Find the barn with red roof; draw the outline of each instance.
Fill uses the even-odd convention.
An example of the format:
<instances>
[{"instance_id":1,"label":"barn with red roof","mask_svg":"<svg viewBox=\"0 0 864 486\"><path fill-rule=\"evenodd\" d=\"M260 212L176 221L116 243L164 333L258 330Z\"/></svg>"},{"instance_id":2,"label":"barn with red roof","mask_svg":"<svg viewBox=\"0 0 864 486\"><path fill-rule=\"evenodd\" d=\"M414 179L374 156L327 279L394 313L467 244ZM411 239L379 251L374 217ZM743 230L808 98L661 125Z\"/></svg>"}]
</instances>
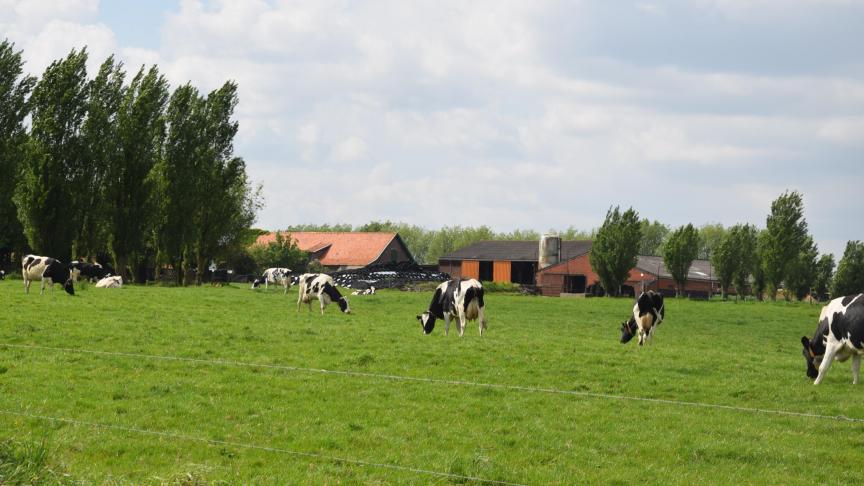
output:
<instances>
[{"instance_id":1,"label":"barn with red roof","mask_svg":"<svg viewBox=\"0 0 864 486\"><path fill-rule=\"evenodd\" d=\"M410 262L415 262L413 257L399 234L394 232L282 232L282 236L293 239L300 249L309 253L310 258L319 260L329 270L342 270L362 268L371 265ZM256 241L257 245L265 245L276 240L276 232L271 232L258 237Z\"/></svg>"}]
</instances>

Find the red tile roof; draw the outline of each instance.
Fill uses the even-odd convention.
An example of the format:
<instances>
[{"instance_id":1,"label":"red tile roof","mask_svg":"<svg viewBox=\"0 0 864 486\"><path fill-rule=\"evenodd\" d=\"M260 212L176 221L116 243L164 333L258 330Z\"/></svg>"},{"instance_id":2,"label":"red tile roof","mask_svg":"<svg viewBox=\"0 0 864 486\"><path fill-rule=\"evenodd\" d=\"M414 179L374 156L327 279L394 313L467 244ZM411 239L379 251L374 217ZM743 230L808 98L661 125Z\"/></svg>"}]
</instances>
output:
<instances>
[{"instance_id":1,"label":"red tile roof","mask_svg":"<svg viewBox=\"0 0 864 486\"><path fill-rule=\"evenodd\" d=\"M283 232L283 236L290 235L301 250L309 252L326 251L319 261L326 266L364 266L370 264L380 257L383 252L397 234L393 232L295 232L291 233ZM276 233L272 232L258 237L256 241L257 245L265 245L276 240Z\"/></svg>"}]
</instances>

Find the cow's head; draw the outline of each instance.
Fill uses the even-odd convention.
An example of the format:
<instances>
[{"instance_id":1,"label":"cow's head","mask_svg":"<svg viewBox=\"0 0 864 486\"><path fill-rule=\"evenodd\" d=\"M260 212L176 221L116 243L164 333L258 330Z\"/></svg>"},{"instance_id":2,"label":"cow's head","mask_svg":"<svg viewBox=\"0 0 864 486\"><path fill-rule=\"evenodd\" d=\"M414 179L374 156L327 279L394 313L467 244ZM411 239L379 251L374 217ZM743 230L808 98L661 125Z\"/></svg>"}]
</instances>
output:
<instances>
[{"instance_id":1,"label":"cow's head","mask_svg":"<svg viewBox=\"0 0 864 486\"><path fill-rule=\"evenodd\" d=\"M802 336L801 340L803 347L802 353L805 359L807 366L807 376L812 379L818 378L818 367L821 363L823 356L822 354L817 354L814 350L810 340L806 336Z\"/></svg>"},{"instance_id":2,"label":"cow's head","mask_svg":"<svg viewBox=\"0 0 864 486\"><path fill-rule=\"evenodd\" d=\"M253 280L251 288L253 289L258 288L263 281L262 279L258 278L257 278Z\"/></svg>"},{"instance_id":3,"label":"cow's head","mask_svg":"<svg viewBox=\"0 0 864 486\"><path fill-rule=\"evenodd\" d=\"M424 334L430 334L433 330L435 325L436 317L428 311L416 316L417 319L420 323Z\"/></svg>"},{"instance_id":4,"label":"cow's head","mask_svg":"<svg viewBox=\"0 0 864 486\"><path fill-rule=\"evenodd\" d=\"M350 314L351 312L348 301L345 297L341 297L336 301L341 311L346 314Z\"/></svg>"},{"instance_id":5,"label":"cow's head","mask_svg":"<svg viewBox=\"0 0 864 486\"><path fill-rule=\"evenodd\" d=\"M74 292L73 281L71 277L67 279L63 285L64 290L70 295L74 295Z\"/></svg>"},{"instance_id":6,"label":"cow's head","mask_svg":"<svg viewBox=\"0 0 864 486\"><path fill-rule=\"evenodd\" d=\"M620 342L623 344L628 342L636 335L637 331L637 325L635 320L632 316L629 320L625 321L621 324L621 335Z\"/></svg>"}]
</instances>

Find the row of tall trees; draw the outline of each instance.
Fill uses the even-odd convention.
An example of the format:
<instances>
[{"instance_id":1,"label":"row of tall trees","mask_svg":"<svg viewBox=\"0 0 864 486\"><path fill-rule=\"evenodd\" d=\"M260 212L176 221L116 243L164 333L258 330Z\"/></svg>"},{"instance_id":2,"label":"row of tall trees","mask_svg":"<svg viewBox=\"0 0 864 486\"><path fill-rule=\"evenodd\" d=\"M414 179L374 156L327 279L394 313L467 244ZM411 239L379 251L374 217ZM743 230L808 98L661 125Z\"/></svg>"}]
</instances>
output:
<instances>
[{"instance_id":1,"label":"row of tall trees","mask_svg":"<svg viewBox=\"0 0 864 486\"><path fill-rule=\"evenodd\" d=\"M141 67L129 80L123 64L109 56L92 79L87 77L87 49L73 50L64 58L54 61L38 79L23 74L21 53L5 40L0 45L0 148L3 178L0 196L0 250L21 252L27 250L61 259L110 257L117 271L141 281L146 267L172 265L175 269L206 268L207 264L240 243L245 230L253 223L260 198L248 179L244 161L233 153L233 141L239 126L232 118L238 101L236 84L230 81L205 96L188 83L171 90L157 66ZM187 272L177 272L181 279Z\"/></svg>"},{"instance_id":2,"label":"row of tall trees","mask_svg":"<svg viewBox=\"0 0 864 486\"><path fill-rule=\"evenodd\" d=\"M824 300L830 295L843 295L864 291L864 244L855 240L848 243L836 275L832 276L835 264L832 254L819 255L803 214L803 199L800 193L794 191L784 193L772 202L771 210L766 219L766 227L761 230L750 224L739 224L726 229L719 225L705 225L700 232L691 223L668 232L657 222L640 221L637 213L631 208L623 212L617 207L609 210L603 225L597 232L590 257L592 266L600 277L602 286L615 294L626 280L639 254L651 254L650 248L660 249L666 267L677 285L679 294L685 285L692 262L697 259L710 259L724 299L730 287L735 287L737 297L751 292L761 299L766 292L773 301L782 287L787 300L794 297L800 300L809 295Z\"/></svg>"}]
</instances>

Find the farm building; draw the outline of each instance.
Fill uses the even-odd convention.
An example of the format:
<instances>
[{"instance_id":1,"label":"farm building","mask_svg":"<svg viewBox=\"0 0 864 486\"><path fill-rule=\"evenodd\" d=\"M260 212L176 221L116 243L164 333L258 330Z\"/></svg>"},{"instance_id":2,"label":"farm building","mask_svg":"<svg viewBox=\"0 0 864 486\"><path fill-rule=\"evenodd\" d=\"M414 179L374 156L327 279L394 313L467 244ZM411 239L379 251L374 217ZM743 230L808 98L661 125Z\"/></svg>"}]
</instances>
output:
<instances>
[{"instance_id":1,"label":"farm building","mask_svg":"<svg viewBox=\"0 0 864 486\"><path fill-rule=\"evenodd\" d=\"M414 262L414 258L397 232L283 232L283 236L292 238L300 249L309 253L310 258L317 259L329 270L345 270L362 268L370 265L409 262ZM276 240L276 233L272 232L258 237L255 244L263 246Z\"/></svg>"},{"instance_id":2,"label":"farm building","mask_svg":"<svg viewBox=\"0 0 864 486\"><path fill-rule=\"evenodd\" d=\"M548 296L585 295L599 282L599 277L591 267L589 259L592 242L587 240L571 241L561 241L556 238L546 238L540 241L482 241L442 256L439 260L439 270L455 277L476 278L483 281L502 282L536 285L541 294ZM639 256L636 266L631 270L625 285L635 293L650 289L674 295L675 285L660 256ZM696 259L691 265L684 293L693 296L705 296L719 288L709 261Z\"/></svg>"}]
</instances>

